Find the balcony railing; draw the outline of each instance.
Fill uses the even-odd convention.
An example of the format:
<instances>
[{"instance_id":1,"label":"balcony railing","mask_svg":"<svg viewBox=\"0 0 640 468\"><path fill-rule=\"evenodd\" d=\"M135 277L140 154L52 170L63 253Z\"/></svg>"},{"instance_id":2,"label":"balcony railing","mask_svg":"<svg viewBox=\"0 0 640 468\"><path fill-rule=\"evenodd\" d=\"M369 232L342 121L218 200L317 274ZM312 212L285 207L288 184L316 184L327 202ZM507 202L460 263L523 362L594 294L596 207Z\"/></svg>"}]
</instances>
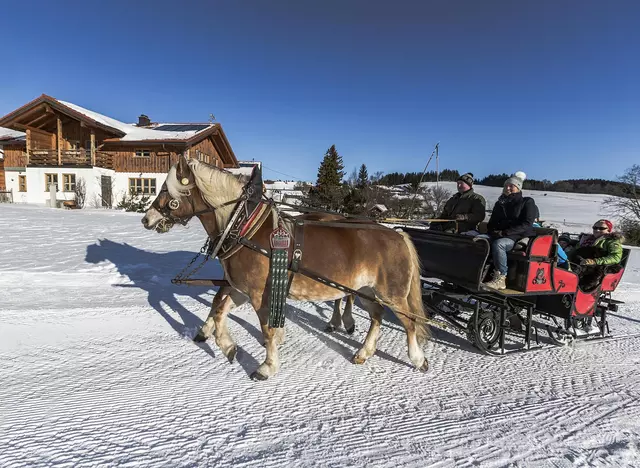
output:
<instances>
[{"instance_id":1,"label":"balcony railing","mask_svg":"<svg viewBox=\"0 0 640 468\"><path fill-rule=\"evenodd\" d=\"M29 165L48 166L56 166L60 165L71 166L91 166L92 164L90 151L82 150L62 150L58 156L58 150L54 149L45 150L35 149L30 151L28 159ZM95 166L107 168L113 168L113 159L112 154L96 151L95 156Z\"/></svg>"}]
</instances>

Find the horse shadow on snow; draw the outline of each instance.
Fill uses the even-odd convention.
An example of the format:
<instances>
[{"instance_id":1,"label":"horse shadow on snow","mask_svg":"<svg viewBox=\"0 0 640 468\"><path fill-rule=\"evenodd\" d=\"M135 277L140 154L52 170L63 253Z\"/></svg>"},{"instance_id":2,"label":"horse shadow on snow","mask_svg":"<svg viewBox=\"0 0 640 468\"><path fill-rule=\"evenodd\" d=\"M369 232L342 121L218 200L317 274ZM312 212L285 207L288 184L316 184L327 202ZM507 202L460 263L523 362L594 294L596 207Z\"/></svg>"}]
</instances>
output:
<instances>
[{"instance_id":1,"label":"horse shadow on snow","mask_svg":"<svg viewBox=\"0 0 640 468\"><path fill-rule=\"evenodd\" d=\"M206 306L211 306L211 288L205 287L190 287L183 285L175 285L170 282L173 276L188 264L195 256L195 252L183 251L178 251L163 253L156 253L143 250L126 243L119 243L107 239L103 239L87 247L85 261L91 264L98 264L104 262L111 262L116 268L118 273L128 278L130 283L114 284L113 287L132 288L141 289L147 293L149 303L167 322L180 336L190 337L195 335L195 330L203 324L203 320L183 306L176 297L181 296L187 296ZM222 277L222 270L218 262L208 262L201 271L209 277L214 278ZM209 346L200 346L204 351L213 356L213 352ZM175 319L169 311L175 312L180 318L181 322ZM200 264L198 260L194 265Z\"/></svg>"}]
</instances>

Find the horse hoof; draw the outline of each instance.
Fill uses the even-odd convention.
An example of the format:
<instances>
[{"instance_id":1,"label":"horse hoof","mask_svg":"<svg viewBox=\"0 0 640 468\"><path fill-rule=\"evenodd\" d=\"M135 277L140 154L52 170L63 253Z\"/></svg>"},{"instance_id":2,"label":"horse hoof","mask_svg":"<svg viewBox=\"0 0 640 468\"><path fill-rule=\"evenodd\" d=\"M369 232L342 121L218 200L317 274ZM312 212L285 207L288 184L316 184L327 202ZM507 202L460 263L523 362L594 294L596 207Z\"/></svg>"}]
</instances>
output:
<instances>
[{"instance_id":1,"label":"horse hoof","mask_svg":"<svg viewBox=\"0 0 640 468\"><path fill-rule=\"evenodd\" d=\"M201 332L198 332L198 333L193 339L194 342L203 342L207 341L208 338Z\"/></svg>"},{"instance_id":2,"label":"horse hoof","mask_svg":"<svg viewBox=\"0 0 640 468\"><path fill-rule=\"evenodd\" d=\"M255 372L251 374L250 378L255 381L263 381L268 379L268 376L266 376L263 374L257 371L255 371Z\"/></svg>"},{"instance_id":3,"label":"horse hoof","mask_svg":"<svg viewBox=\"0 0 640 468\"><path fill-rule=\"evenodd\" d=\"M355 364L364 364L366 361L366 359L361 357L356 354L356 355L353 356L352 361Z\"/></svg>"},{"instance_id":4,"label":"horse hoof","mask_svg":"<svg viewBox=\"0 0 640 468\"><path fill-rule=\"evenodd\" d=\"M337 329L334 326L329 324L329 326L328 324L324 330L327 333L332 333Z\"/></svg>"},{"instance_id":5,"label":"horse hoof","mask_svg":"<svg viewBox=\"0 0 640 468\"><path fill-rule=\"evenodd\" d=\"M346 333L350 335L352 335L355 331L355 325L354 325L351 327L346 329Z\"/></svg>"},{"instance_id":6,"label":"horse hoof","mask_svg":"<svg viewBox=\"0 0 640 468\"><path fill-rule=\"evenodd\" d=\"M417 368L420 372L426 373L428 371L429 367L428 360L426 359L424 359L424 361L422 365Z\"/></svg>"},{"instance_id":7,"label":"horse hoof","mask_svg":"<svg viewBox=\"0 0 640 468\"><path fill-rule=\"evenodd\" d=\"M231 350L227 352L226 356L229 362L229 363L233 363L237 353L237 348L234 346Z\"/></svg>"}]
</instances>

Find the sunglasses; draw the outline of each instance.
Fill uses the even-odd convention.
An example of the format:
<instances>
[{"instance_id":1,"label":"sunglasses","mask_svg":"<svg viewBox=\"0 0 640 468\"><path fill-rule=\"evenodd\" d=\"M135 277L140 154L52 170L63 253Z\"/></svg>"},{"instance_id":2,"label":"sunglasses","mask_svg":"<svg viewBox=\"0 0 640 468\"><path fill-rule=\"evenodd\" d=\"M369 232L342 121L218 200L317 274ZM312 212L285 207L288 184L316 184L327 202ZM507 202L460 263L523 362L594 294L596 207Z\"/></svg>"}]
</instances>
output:
<instances>
[{"instance_id":1,"label":"sunglasses","mask_svg":"<svg viewBox=\"0 0 640 468\"><path fill-rule=\"evenodd\" d=\"M595 226L593 226L592 229L595 230L600 231L604 231L608 229L607 227Z\"/></svg>"}]
</instances>

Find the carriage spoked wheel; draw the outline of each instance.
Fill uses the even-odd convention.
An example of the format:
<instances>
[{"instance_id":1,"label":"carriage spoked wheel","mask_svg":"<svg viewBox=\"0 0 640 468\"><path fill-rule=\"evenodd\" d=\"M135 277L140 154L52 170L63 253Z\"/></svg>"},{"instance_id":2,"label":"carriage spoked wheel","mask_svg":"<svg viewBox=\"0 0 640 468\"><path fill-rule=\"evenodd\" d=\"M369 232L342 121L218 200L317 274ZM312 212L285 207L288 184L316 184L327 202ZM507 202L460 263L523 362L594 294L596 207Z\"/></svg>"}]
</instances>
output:
<instances>
[{"instance_id":1,"label":"carriage spoked wheel","mask_svg":"<svg viewBox=\"0 0 640 468\"><path fill-rule=\"evenodd\" d=\"M501 330L500 323L500 311L495 309L481 309L476 317L475 313L470 319L467 328L467 339L476 346L483 350L490 350L498 344L500 337Z\"/></svg>"}]
</instances>

